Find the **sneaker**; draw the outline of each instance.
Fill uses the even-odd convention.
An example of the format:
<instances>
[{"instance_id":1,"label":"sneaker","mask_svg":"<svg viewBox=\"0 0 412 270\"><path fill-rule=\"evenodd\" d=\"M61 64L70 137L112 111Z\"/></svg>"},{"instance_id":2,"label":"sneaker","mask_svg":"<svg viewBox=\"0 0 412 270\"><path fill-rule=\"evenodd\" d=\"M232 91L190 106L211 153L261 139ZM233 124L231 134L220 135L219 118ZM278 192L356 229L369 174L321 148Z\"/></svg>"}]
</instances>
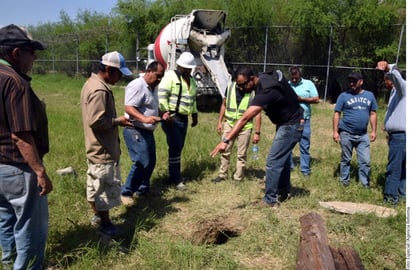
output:
<instances>
[{"instance_id":1,"label":"sneaker","mask_svg":"<svg viewBox=\"0 0 412 270\"><path fill-rule=\"evenodd\" d=\"M399 201L399 198L396 196L385 196L384 199L383 203L385 204L389 204L394 206L398 205Z\"/></svg>"},{"instance_id":2,"label":"sneaker","mask_svg":"<svg viewBox=\"0 0 412 270\"><path fill-rule=\"evenodd\" d=\"M176 185L176 189L183 191L188 189L187 188L186 185L182 182L180 182L180 183Z\"/></svg>"},{"instance_id":3,"label":"sneaker","mask_svg":"<svg viewBox=\"0 0 412 270\"><path fill-rule=\"evenodd\" d=\"M370 189L370 185L368 184L364 185L363 183L362 186L364 189Z\"/></svg>"},{"instance_id":4,"label":"sneaker","mask_svg":"<svg viewBox=\"0 0 412 270\"><path fill-rule=\"evenodd\" d=\"M224 181L225 179L221 177L217 177L213 179L212 178L211 182L216 183Z\"/></svg>"},{"instance_id":5,"label":"sneaker","mask_svg":"<svg viewBox=\"0 0 412 270\"><path fill-rule=\"evenodd\" d=\"M348 187L350 184L350 183L345 181L341 181L341 182L344 187Z\"/></svg>"},{"instance_id":6,"label":"sneaker","mask_svg":"<svg viewBox=\"0 0 412 270\"><path fill-rule=\"evenodd\" d=\"M282 192L284 193L280 193L278 196L278 200L281 202L289 200L292 198L292 193L290 192Z\"/></svg>"},{"instance_id":7,"label":"sneaker","mask_svg":"<svg viewBox=\"0 0 412 270\"><path fill-rule=\"evenodd\" d=\"M101 221L101 219L99 215L94 215L91 219L91 223L92 225L97 227L98 226L100 225Z\"/></svg>"},{"instance_id":8,"label":"sneaker","mask_svg":"<svg viewBox=\"0 0 412 270\"><path fill-rule=\"evenodd\" d=\"M311 173L302 173L304 179L306 180L310 180L311 176Z\"/></svg>"},{"instance_id":9,"label":"sneaker","mask_svg":"<svg viewBox=\"0 0 412 270\"><path fill-rule=\"evenodd\" d=\"M132 196L127 196L121 195L121 200L124 205L129 206L133 205L135 202Z\"/></svg>"},{"instance_id":10,"label":"sneaker","mask_svg":"<svg viewBox=\"0 0 412 270\"><path fill-rule=\"evenodd\" d=\"M110 237L114 237L119 235L120 233L120 229L116 227L116 226L111 223L107 224L109 225L102 225L99 227L99 231L103 234L110 236Z\"/></svg>"}]
</instances>

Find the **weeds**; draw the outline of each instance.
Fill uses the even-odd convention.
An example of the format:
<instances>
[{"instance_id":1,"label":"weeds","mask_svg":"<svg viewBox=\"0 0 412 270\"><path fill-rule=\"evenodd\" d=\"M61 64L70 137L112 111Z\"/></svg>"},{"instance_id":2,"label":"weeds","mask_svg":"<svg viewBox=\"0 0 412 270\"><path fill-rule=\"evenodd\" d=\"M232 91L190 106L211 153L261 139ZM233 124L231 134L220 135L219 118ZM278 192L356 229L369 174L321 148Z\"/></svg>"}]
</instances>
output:
<instances>
[{"instance_id":1,"label":"weeds","mask_svg":"<svg viewBox=\"0 0 412 270\"><path fill-rule=\"evenodd\" d=\"M45 158L45 163L54 184L54 191L49 195L50 209L50 228L45 264L51 269L291 269L295 268L300 229L299 218L310 211L318 212L325 220L330 244L334 246L352 246L360 255L366 269L401 269L405 267L405 204L397 206L398 216L383 219L372 215L345 215L332 212L319 206L319 201L337 200L381 204L387 155L386 139L381 129L386 105L381 104L378 114L379 131L377 141L372 144L371 154L372 158L371 189L363 191L356 179L356 173L352 174L351 185L345 189L338 181L338 171L340 148L332 139L332 123L333 105L322 103L313 106L312 131L312 175L308 180L300 175L298 166L292 173L293 197L281 205L277 212L252 206L252 202L259 200L263 197L262 182L265 166L265 158L276 129L264 115L262 124L259 160L248 162L247 175L243 182L236 184L229 180L212 184L211 179L217 175L219 160L210 158L209 153L221 137L215 132L218 113L199 113L199 127L190 128L182 157L183 175L189 177L187 192L178 191L167 184L167 147L165 136L159 127L155 132L157 151L157 165L152 178L152 190L157 191L159 196L138 199L134 207L121 206L111 211L114 221L122 230L121 238L103 245L95 228L90 225L91 211L85 199L86 162L79 101L80 91L85 78L69 78L57 75L34 76L33 89L46 101L49 120L51 151ZM200 221L236 214L239 218L237 227L242 229L222 245L194 245L191 239ZM131 163L121 135L122 153L121 162L122 176L125 180ZM123 113L124 85L113 87L119 115ZM76 171L76 175L60 176L54 171L71 165ZM356 154L352 163L356 169ZM299 154L296 147L294 153Z\"/></svg>"}]
</instances>

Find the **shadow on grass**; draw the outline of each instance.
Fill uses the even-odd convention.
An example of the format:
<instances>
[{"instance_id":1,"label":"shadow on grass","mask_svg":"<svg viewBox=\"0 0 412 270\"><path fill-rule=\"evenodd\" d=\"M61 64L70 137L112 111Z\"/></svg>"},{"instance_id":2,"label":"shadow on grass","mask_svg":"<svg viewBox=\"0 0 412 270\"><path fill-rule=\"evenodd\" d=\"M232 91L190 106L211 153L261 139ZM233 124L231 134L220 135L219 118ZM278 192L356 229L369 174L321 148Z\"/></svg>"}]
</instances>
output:
<instances>
[{"instance_id":1,"label":"shadow on grass","mask_svg":"<svg viewBox=\"0 0 412 270\"><path fill-rule=\"evenodd\" d=\"M307 189L301 187L293 186L291 188L291 193L292 197L305 197L310 195L310 191Z\"/></svg>"},{"instance_id":2,"label":"shadow on grass","mask_svg":"<svg viewBox=\"0 0 412 270\"><path fill-rule=\"evenodd\" d=\"M200 160L202 161L192 160L188 161L182 171L182 176L186 178L188 182L193 181L201 181L205 178L208 173L208 172L217 170L217 167L216 162L210 159L206 159L208 160Z\"/></svg>"},{"instance_id":3,"label":"shadow on grass","mask_svg":"<svg viewBox=\"0 0 412 270\"><path fill-rule=\"evenodd\" d=\"M377 181L377 186L379 186L383 188L385 187L386 177L386 172L382 173L379 173L377 176L376 183Z\"/></svg>"},{"instance_id":4,"label":"shadow on grass","mask_svg":"<svg viewBox=\"0 0 412 270\"><path fill-rule=\"evenodd\" d=\"M359 168L357 164L350 163L350 180L354 179L356 183L359 183ZM333 176L339 178L340 176L340 163L338 163L334 171Z\"/></svg>"},{"instance_id":5,"label":"shadow on grass","mask_svg":"<svg viewBox=\"0 0 412 270\"><path fill-rule=\"evenodd\" d=\"M152 229L165 215L179 211L171 206L171 205L177 202L183 202L188 201L187 193L194 192L189 190L181 191L175 190L178 192L173 198L169 199L163 198L163 194L169 190L175 188L174 185L169 183L168 174L165 174L153 179L152 178L150 192L148 196L140 196L134 205L127 208L126 212L118 218L125 222L120 226L122 233L120 241L122 246L129 250L138 245L134 236L137 231L148 230ZM196 181L200 181L207 176L204 175L209 171L216 169L216 164L211 160L204 160L200 161L192 161L186 162L185 167L182 172L182 177L185 177L185 182Z\"/></svg>"},{"instance_id":6,"label":"shadow on grass","mask_svg":"<svg viewBox=\"0 0 412 270\"><path fill-rule=\"evenodd\" d=\"M152 228L167 214L179 211L171 206L173 203L180 202L184 202L188 200L183 191L181 197L180 195L176 196L171 199L164 199L162 196L162 192L158 190L158 187L152 187L151 195L144 197L143 196L138 198L133 206L129 206L124 214L120 215L119 218L125 222L119 226L122 232L122 233L118 240L120 241L122 246L128 250L133 249L135 245L138 245L134 236L136 232L144 230L148 231Z\"/></svg>"},{"instance_id":7,"label":"shadow on grass","mask_svg":"<svg viewBox=\"0 0 412 270\"><path fill-rule=\"evenodd\" d=\"M260 180L264 180L265 174L266 174L264 169L251 168L247 168L245 171L245 176L247 179Z\"/></svg>"},{"instance_id":8,"label":"shadow on grass","mask_svg":"<svg viewBox=\"0 0 412 270\"><path fill-rule=\"evenodd\" d=\"M171 188L170 185L165 185L161 179L154 179L150 195L145 197L138 197L135 204L126 208L124 212L117 216L113 215L112 220L120 230L120 235L112 238L99 232L98 228L88 224L79 224L77 220L71 219L69 212L66 217L69 224L68 229L63 231L55 230L49 232L49 239L54 239L54 242L49 241L50 250L54 253L45 263L50 267L58 269L66 269L82 260L82 258L88 258L88 260L97 260L112 250L116 250L121 253L127 253L131 250L137 248L138 244L135 234L140 231L149 230L152 228L167 214L179 211L171 205L177 202L184 202L189 200L183 191L170 199L166 199L162 196L164 192Z\"/></svg>"},{"instance_id":9,"label":"shadow on grass","mask_svg":"<svg viewBox=\"0 0 412 270\"><path fill-rule=\"evenodd\" d=\"M95 227L88 225L79 225L68 217L67 219L73 226L67 231L63 233L57 232L53 235L49 234L48 239L59 239L53 242L49 241L48 246L52 245L51 251L53 255L46 258L47 269L65 269L70 267L83 258L96 258L106 254L109 250L110 245L110 241L103 237L102 236Z\"/></svg>"}]
</instances>

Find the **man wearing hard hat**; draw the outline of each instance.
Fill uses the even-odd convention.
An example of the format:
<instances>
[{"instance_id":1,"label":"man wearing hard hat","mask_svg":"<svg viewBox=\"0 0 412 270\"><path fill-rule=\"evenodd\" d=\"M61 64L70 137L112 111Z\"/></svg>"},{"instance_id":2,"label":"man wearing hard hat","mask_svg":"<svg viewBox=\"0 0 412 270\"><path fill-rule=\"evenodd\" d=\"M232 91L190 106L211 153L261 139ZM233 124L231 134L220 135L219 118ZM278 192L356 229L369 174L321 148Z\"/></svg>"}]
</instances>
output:
<instances>
[{"instance_id":1,"label":"man wearing hard hat","mask_svg":"<svg viewBox=\"0 0 412 270\"><path fill-rule=\"evenodd\" d=\"M169 169L169 183L175 185L177 189L182 190L186 189L181 173L181 153L183 149L188 125L188 118L190 114L192 118L192 127L196 126L198 122L197 112L196 97L197 88L194 80L191 74L192 69L196 67L194 56L188 52L183 52L176 62L177 66L177 70L171 70L167 71L159 85L158 96L159 94L159 107L164 121L161 125L166 135L169 151L168 167Z\"/></svg>"}]
</instances>

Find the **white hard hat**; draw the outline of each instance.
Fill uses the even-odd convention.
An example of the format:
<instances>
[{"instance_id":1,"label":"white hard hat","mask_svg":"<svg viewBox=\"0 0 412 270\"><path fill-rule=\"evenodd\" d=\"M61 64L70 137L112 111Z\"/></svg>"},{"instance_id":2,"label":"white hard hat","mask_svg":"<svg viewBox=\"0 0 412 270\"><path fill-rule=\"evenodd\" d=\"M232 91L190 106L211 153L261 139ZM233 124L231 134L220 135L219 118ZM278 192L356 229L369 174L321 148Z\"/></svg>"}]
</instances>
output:
<instances>
[{"instance_id":1,"label":"white hard hat","mask_svg":"<svg viewBox=\"0 0 412 270\"><path fill-rule=\"evenodd\" d=\"M197 66L196 65L194 57L190 52L183 52L180 56L178 60L176 62L177 65L181 67L189 69L192 69Z\"/></svg>"}]
</instances>

